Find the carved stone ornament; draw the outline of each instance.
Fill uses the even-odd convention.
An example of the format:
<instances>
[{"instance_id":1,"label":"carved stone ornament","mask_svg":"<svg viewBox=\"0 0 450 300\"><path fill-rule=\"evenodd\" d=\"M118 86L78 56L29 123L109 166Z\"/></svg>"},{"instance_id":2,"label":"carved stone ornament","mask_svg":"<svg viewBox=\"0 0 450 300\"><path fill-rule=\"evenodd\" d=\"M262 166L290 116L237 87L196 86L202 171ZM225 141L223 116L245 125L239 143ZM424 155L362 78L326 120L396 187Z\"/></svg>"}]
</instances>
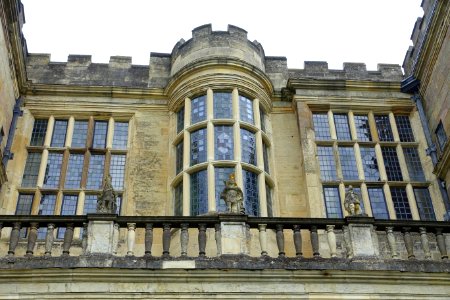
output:
<instances>
[{"instance_id":1,"label":"carved stone ornament","mask_svg":"<svg viewBox=\"0 0 450 300\"><path fill-rule=\"evenodd\" d=\"M361 211L360 200L360 196L356 193L354 192L353 188L350 184L345 195L344 206L347 212L348 212L350 216L364 216L362 209Z\"/></svg>"},{"instance_id":2,"label":"carved stone ornament","mask_svg":"<svg viewBox=\"0 0 450 300\"><path fill-rule=\"evenodd\" d=\"M105 176L103 184L103 189L102 194L98 197L97 204L97 213L105 213L112 214L116 213L117 209L117 205L116 200L117 195L112 186L112 182L111 175L109 175L109 174Z\"/></svg>"},{"instance_id":3,"label":"carved stone ornament","mask_svg":"<svg viewBox=\"0 0 450 300\"><path fill-rule=\"evenodd\" d=\"M225 181L225 189L221 192L220 199L224 200L226 204L228 213L240 214L244 214L245 210L243 204L243 194L242 189L238 187L236 183L234 174L230 174L229 179Z\"/></svg>"}]
</instances>

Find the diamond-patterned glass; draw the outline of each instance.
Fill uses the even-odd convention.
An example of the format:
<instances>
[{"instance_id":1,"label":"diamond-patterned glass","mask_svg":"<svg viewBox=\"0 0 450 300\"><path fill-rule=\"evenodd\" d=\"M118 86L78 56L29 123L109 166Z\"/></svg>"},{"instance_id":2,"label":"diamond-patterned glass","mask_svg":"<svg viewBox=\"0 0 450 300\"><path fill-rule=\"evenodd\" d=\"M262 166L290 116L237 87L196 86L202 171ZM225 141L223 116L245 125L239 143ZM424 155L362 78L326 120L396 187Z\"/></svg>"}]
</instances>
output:
<instances>
[{"instance_id":1,"label":"diamond-patterned glass","mask_svg":"<svg viewBox=\"0 0 450 300\"><path fill-rule=\"evenodd\" d=\"M191 133L191 151L190 160L191 166L206 161L207 151L207 138L206 133L207 135L207 130L204 128L198 130Z\"/></svg>"},{"instance_id":2,"label":"diamond-patterned glass","mask_svg":"<svg viewBox=\"0 0 450 300\"><path fill-rule=\"evenodd\" d=\"M234 149L233 130L233 126L214 126L215 149L215 160L234 160Z\"/></svg>"},{"instance_id":3,"label":"diamond-patterned glass","mask_svg":"<svg viewBox=\"0 0 450 300\"><path fill-rule=\"evenodd\" d=\"M258 179L258 175L250 171L243 170L243 180L244 190L243 188L245 213L251 216L259 216L259 198Z\"/></svg>"},{"instance_id":4,"label":"diamond-patterned glass","mask_svg":"<svg viewBox=\"0 0 450 300\"><path fill-rule=\"evenodd\" d=\"M246 129L241 128L241 142L242 160L243 162L251 164L256 165L257 161L256 154L256 139L255 134L250 131Z\"/></svg>"},{"instance_id":5,"label":"diamond-patterned glass","mask_svg":"<svg viewBox=\"0 0 450 300\"><path fill-rule=\"evenodd\" d=\"M240 120L249 123L254 124L253 105L253 101L243 96L239 96L239 102L240 116Z\"/></svg>"}]
</instances>

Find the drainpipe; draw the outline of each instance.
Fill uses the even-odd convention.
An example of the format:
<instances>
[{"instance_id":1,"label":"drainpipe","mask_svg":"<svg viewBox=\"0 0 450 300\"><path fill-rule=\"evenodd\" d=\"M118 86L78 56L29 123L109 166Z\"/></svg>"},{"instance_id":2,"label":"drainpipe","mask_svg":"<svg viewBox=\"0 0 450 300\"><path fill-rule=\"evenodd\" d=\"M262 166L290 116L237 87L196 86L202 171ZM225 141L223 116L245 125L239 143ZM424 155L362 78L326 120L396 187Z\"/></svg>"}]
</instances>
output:
<instances>
[{"instance_id":1,"label":"drainpipe","mask_svg":"<svg viewBox=\"0 0 450 300\"><path fill-rule=\"evenodd\" d=\"M22 103L23 101L22 97L19 97L16 101L13 110L13 116L9 130L8 136L7 143L4 150L4 154L2 160L4 166L6 170L6 168L9 160L13 159L14 154L11 152L11 148L13 140L15 133L18 117L22 116L24 114L21 110Z\"/></svg>"}]
</instances>

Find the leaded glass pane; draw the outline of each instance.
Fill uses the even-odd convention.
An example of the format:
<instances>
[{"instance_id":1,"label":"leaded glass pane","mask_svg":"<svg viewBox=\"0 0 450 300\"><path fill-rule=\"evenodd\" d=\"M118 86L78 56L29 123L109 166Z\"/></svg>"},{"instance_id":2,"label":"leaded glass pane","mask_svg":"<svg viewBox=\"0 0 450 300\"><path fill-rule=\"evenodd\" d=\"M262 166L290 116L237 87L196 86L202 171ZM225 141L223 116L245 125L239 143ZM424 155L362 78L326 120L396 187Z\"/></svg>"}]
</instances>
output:
<instances>
[{"instance_id":1,"label":"leaded glass pane","mask_svg":"<svg viewBox=\"0 0 450 300\"><path fill-rule=\"evenodd\" d=\"M248 130L241 128L241 142L242 160L243 162L251 164L256 165L257 161L256 160L256 141L255 134L251 132Z\"/></svg>"},{"instance_id":2,"label":"leaded glass pane","mask_svg":"<svg viewBox=\"0 0 450 300\"><path fill-rule=\"evenodd\" d=\"M412 219L412 216L408 200L407 195L405 188L392 188L391 186L391 194L396 214L397 219Z\"/></svg>"},{"instance_id":3,"label":"leaded glass pane","mask_svg":"<svg viewBox=\"0 0 450 300\"><path fill-rule=\"evenodd\" d=\"M229 176L235 172L234 168L220 167L216 167L215 170L215 187L216 207L216 211L227 211L227 208L224 200L219 198L221 197L220 196L225 187L225 181L229 180Z\"/></svg>"},{"instance_id":4,"label":"leaded glass pane","mask_svg":"<svg viewBox=\"0 0 450 300\"><path fill-rule=\"evenodd\" d=\"M265 172L270 173L269 164L268 153L268 149L267 145L263 142L263 154L264 168Z\"/></svg>"},{"instance_id":5,"label":"leaded glass pane","mask_svg":"<svg viewBox=\"0 0 450 300\"><path fill-rule=\"evenodd\" d=\"M433 207L432 202L428 188L414 188L414 193L420 217L421 220L426 221L435 221L436 219Z\"/></svg>"},{"instance_id":6,"label":"leaded glass pane","mask_svg":"<svg viewBox=\"0 0 450 300\"><path fill-rule=\"evenodd\" d=\"M64 195L63 200L61 211L61 215L75 215L78 201L78 196L76 195ZM57 238L60 239L64 239L65 227L60 227L58 231Z\"/></svg>"},{"instance_id":7,"label":"leaded glass pane","mask_svg":"<svg viewBox=\"0 0 450 300\"><path fill-rule=\"evenodd\" d=\"M97 202L98 196L96 195L89 195L89 194L85 196L85 198L83 210L83 215L94 213L98 212L97 211Z\"/></svg>"},{"instance_id":8,"label":"leaded glass pane","mask_svg":"<svg viewBox=\"0 0 450 300\"><path fill-rule=\"evenodd\" d=\"M93 148L105 148L106 146L106 142L108 123L105 121L95 121L94 128L93 144Z\"/></svg>"},{"instance_id":9,"label":"leaded glass pane","mask_svg":"<svg viewBox=\"0 0 450 300\"><path fill-rule=\"evenodd\" d=\"M61 170L63 158L63 154L62 153L50 152L48 156L47 164L45 174L43 187L46 188L57 188L59 185Z\"/></svg>"},{"instance_id":10,"label":"leaded glass pane","mask_svg":"<svg viewBox=\"0 0 450 300\"><path fill-rule=\"evenodd\" d=\"M271 218L272 216L273 218L273 211L272 194L272 190L270 186L266 183L266 194L267 212L267 216Z\"/></svg>"},{"instance_id":11,"label":"leaded glass pane","mask_svg":"<svg viewBox=\"0 0 450 300\"><path fill-rule=\"evenodd\" d=\"M254 124L253 108L253 104L251 100L243 96L239 96L240 119L242 121Z\"/></svg>"},{"instance_id":12,"label":"leaded glass pane","mask_svg":"<svg viewBox=\"0 0 450 300\"><path fill-rule=\"evenodd\" d=\"M441 120L437 127L435 132L437 139L440 151L443 152L448 139L447 135L443 126Z\"/></svg>"},{"instance_id":13,"label":"leaded glass pane","mask_svg":"<svg viewBox=\"0 0 450 300\"><path fill-rule=\"evenodd\" d=\"M48 123L48 119L42 120L44 119L38 119L36 120L35 120L31 137L30 144L32 146L43 146L45 138Z\"/></svg>"},{"instance_id":14,"label":"leaded glass pane","mask_svg":"<svg viewBox=\"0 0 450 300\"><path fill-rule=\"evenodd\" d=\"M313 116L313 122L314 126L315 138L317 140L331 140L330 129L328 119L328 115L325 113L314 113Z\"/></svg>"},{"instance_id":15,"label":"leaded glass pane","mask_svg":"<svg viewBox=\"0 0 450 300\"><path fill-rule=\"evenodd\" d=\"M191 133L191 156L190 158L191 166L206 161L207 151L207 144L206 137L207 131L204 127L204 129L200 129Z\"/></svg>"},{"instance_id":16,"label":"leaded glass pane","mask_svg":"<svg viewBox=\"0 0 450 300\"><path fill-rule=\"evenodd\" d=\"M338 140L351 140L351 137L347 114L334 114L334 119L337 137Z\"/></svg>"},{"instance_id":17,"label":"leaded glass pane","mask_svg":"<svg viewBox=\"0 0 450 300\"><path fill-rule=\"evenodd\" d=\"M93 154L90 158L89 163L89 167L87 177L86 189L101 189L102 185L104 170L105 155L97 155Z\"/></svg>"},{"instance_id":18,"label":"leaded glass pane","mask_svg":"<svg viewBox=\"0 0 450 300\"><path fill-rule=\"evenodd\" d=\"M403 179L398 159L396 151L396 148L390 147L382 147L382 153L384 161L386 171L387 175L389 181L402 181Z\"/></svg>"},{"instance_id":19,"label":"leaded glass pane","mask_svg":"<svg viewBox=\"0 0 450 300\"><path fill-rule=\"evenodd\" d=\"M114 125L114 132L112 148L115 149L127 149L128 135L128 122L115 122Z\"/></svg>"},{"instance_id":20,"label":"leaded glass pane","mask_svg":"<svg viewBox=\"0 0 450 300\"><path fill-rule=\"evenodd\" d=\"M126 155L111 155L111 159L110 168L109 172L112 178L112 185L115 190L123 190L123 189L125 170Z\"/></svg>"},{"instance_id":21,"label":"leaded glass pane","mask_svg":"<svg viewBox=\"0 0 450 300\"><path fill-rule=\"evenodd\" d=\"M177 216L182 216L183 214L183 182L181 182L175 187L174 192L174 215Z\"/></svg>"},{"instance_id":22,"label":"leaded glass pane","mask_svg":"<svg viewBox=\"0 0 450 300\"><path fill-rule=\"evenodd\" d=\"M425 181L425 178L423 170L419 156L418 151L416 148L403 148L403 151L408 171L410 179L410 180L415 181Z\"/></svg>"},{"instance_id":23,"label":"leaded glass pane","mask_svg":"<svg viewBox=\"0 0 450 300\"><path fill-rule=\"evenodd\" d=\"M56 195L54 194L43 194L41 198L38 215L54 215L54 211L56 202ZM47 229L44 224L44 227L40 227L38 230L38 239L45 239L46 235Z\"/></svg>"},{"instance_id":24,"label":"leaded glass pane","mask_svg":"<svg viewBox=\"0 0 450 300\"><path fill-rule=\"evenodd\" d=\"M214 93L213 101L214 107L214 118L217 119L231 119L232 117L232 94L230 93L226 93L220 92L218 93Z\"/></svg>"},{"instance_id":25,"label":"leaded glass pane","mask_svg":"<svg viewBox=\"0 0 450 300\"><path fill-rule=\"evenodd\" d=\"M323 187L324 198L325 202L326 212L327 218L342 218L342 211L340 198L339 191L338 187Z\"/></svg>"},{"instance_id":26,"label":"leaded glass pane","mask_svg":"<svg viewBox=\"0 0 450 300\"><path fill-rule=\"evenodd\" d=\"M370 147L361 147L360 150L365 178L366 181L380 181L380 177L375 150L374 148Z\"/></svg>"},{"instance_id":27,"label":"leaded glass pane","mask_svg":"<svg viewBox=\"0 0 450 300\"><path fill-rule=\"evenodd\" d=\"M206 119L206 96L203 95L192 100L191 101L191 124L194 124L198 122L202 121Z\"/></svg>"},{"instance_id":28,"label":"leaded glass pane","mask_svg":"<svg viewBox=\"0 0 450 300\"><path fill-rule=\"evenodd\" d=\"M177 113L177 133L181 132L184 128L184 123L185 111L185 107L183 106Z\"/></svg>"},{"instance_id":29,"label":"leaded glass pane","mask_svg":"<svg viewBox=\"0 0 450 300\"><path fill-rule=\"evenodd\" d=\"M381 141L393 141L393 135L390 123L389 116L387 115L376 115L375 117L375 121L378 134L380 142Z\"/></svg>"},{"instance_id":30,"label":"leaded glass pane","mask_svg":"<svg viewBox=\"0 0 450 300\"><path fill-rule=\"evenodd\" d=\"M215 160L234 160L234 149L233 130L233 126L214 126L215 148Z\"/></svg>"},{"instance_id":31,"label":"leaded glass pane","mask_svg":"<svg viewBox=\"0 0 450 300\"><path fill-rule=\"evenodd\" d=\"M373 188L367 188L373 217L376 219L389 219L389 215L386 204L384 193L382 188L375 187Z\"/></svg>"},{"instance_id":32,"label":"leaded glass pane","mask_svg":"<svg viewBox=\"0 0 450 300\"><path fill-rule=\"evenodd\" d=\"M80 188L81 179L82 175L84 160L84 154L71 154L69 158L68 168L67 170L65 182L65 188Z\"/></svg>"},{"instance_id":33,"label":"leaded glass pane","mask_svg":"<svg viewBox=\"0 0 450 300\"><path fill-rule=\"evenodd\" d=\"M68 121L66 120L56 120L54 124L54 126L52 138L51 143L51 147L64 147L65 145L65 141Z\"/></svg>"},{"instance_id":34,"label":"leaded glass pane","mask_svg":"<svg viewBox=\"0 0 450 300\"><path fill-rule=\"evenodd\" d=\"M355 115L354 118L357 136L358 141L372 141L368 117L367 115Z\"/></svg>"},{"instance_id":35,"label":"leaded glass pane","mask_svg":"<svg viewBox=\"0 0 450 300\"><path fill-rule=\"evenodd\" d=\"M16 208L16 215L29 215L31 214L32 204L34 196L35 195L29 194L19 194L18 200ZM21 228L19 235L21 238L25 238L27 234L27 228Z\"/></svg>"},{"instance_id":36,"label":"leaded glass pane","mask_svg":"<svg viewBox=\"0 0 450 300\"><path fill-rule=\"evenodd\" d=\"M243 170L243 180L244 190L243 188L245 213L251 216L259 216L259 198L258 179L258 175L250 171Z\"/></svg>"},{"instance_id":37,"label":"leaded glass pane","mask_svg":"<svg viewBox=\"0 0 450 300\"><path fill-rule=\"evenodd\" d=\"M190 178L191 182L191 187L190 198L191 206L190 210L191 216L201 215L207 213L208 209L208 193L207 174L207 170L203 170L198 172L191 174Z\"/></svg>"},{"instance_id":38,"label":"leaded glass pane","mask_svg":"<svg viewBox=\"0 0 450 300\"><path fill-rule=\"evenodd\" d=\"M357 169L355 155L353 147L340 147L338 148L343 178L345 180L357 180L358 178L358 171Z\"/></svg>"},{"instance_id":39,"label":"leaded glass pane","mask_svg":"<svg viewBox=\"0 0 450 300\"><path fill-rule=\"evenodd\" d=\"M35 187L36 185L39 171L41 159L41 153L37 153L31 152L32 153L28 153L28 155L22 180L22 187Z\"/></svg>"},{"instance_id":40,"label":"leaded glass pane","mask_svg":"<svg viewBox=\"0 0 450 300\"><path fill-rule=\"evenodd\" d=\"M330 181L335 180L337 179L336 172L336 167L335 160L333 152L333 148L331 147L318 146L317 148L318 152L318 156L319 160L320 168L321 179L325 181Z\"/></svg>"},{"instance_id":41,"label":"leaded glass pane","mask_svg":"<svg viewBox=\"0 0 450 300\"><path fill-rule=\"evenodd\" d=\"M403 116L399 115L401 116L395 116L395 119L398 132L400 139L401 142L414 142L414 135L411 126L410 121L408 116Z\"/></svg>"},{"instance_id":42,"label":"leaded glass pane","mask_svg":"<svg viewBox=\"0 0 450 300\"><path fill-rule=\"evenodd\" d=\"M82 120L78 120L74 122L74 127L72 140L71 145L72 148L84 148L86 147L86 143L88 127L88 121Z\"/></svg>"},{"instance_id":43,"label":"leaded glass pane","mask_svg":"<svg viewBox=\"0 0 450 300\"><path fill-rule=\"evenodd\" d=\"M266 127L265 124L266 120L264 111L262 107L261 106L259 110L260 114L260 119L261 129L264 133L266 131Z\"/></svg>"},{"instance_id":44,"label":"leaded glass pane","mask_svg":"<svg viewBox=\"0 0 450 300\"><path fill-rule=\"evenodd\" d=\"M176 174L177 174L183 170L183 161L184 145L182 140L180 143L176 145Z\"/></svg>"}]
</instances>

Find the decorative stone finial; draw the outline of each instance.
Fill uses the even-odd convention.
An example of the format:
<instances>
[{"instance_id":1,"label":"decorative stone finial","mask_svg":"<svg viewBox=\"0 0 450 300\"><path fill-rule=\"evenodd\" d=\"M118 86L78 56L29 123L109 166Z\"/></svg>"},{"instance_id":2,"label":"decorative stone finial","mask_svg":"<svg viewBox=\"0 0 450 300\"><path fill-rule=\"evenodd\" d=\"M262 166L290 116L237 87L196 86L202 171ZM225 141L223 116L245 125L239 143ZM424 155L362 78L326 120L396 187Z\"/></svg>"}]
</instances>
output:
<instances>
[{"instance_id":1,"label":"decorative stone finial","mask_svg":"<svg viewBox=\"0 0 450 300\"><path fill-rule=\"evenodd\" d=\"M349 185L348 189L345 195L344 206L346 210L349 214L351 216L365 216L362 210L361 211L360 200L360 196L354 192L352 185Z\"/></svg>"},{"instance_id":2,"label":"decorative stone finial","mask_svg":"<svg viewBox=\"0 0 450 300\"><path fill-rule=\"evenodd\" d=\"M105 213L112 214L116 213L117 209L117 205L116 200L117 195L112 186L112 179L110 174L107 174L104 179L103 184L103 190L97 201L97 213Z\"/></svg>"},{"instance_id":3,"label":"decorative stone finial","mask_svg":"<svg viewBox=\"0 0 450 300\"><path fill-rule=\"evenodd\" d=\"M225 181L225 189L221 192L220 199L224 200L227 206L227 212L230 213L241 214L245 214L245 210L243 204L243 194L242 189L238 187L236 183L234 174L230 174L229 179Z\"/></svg>"}]
</instances>

